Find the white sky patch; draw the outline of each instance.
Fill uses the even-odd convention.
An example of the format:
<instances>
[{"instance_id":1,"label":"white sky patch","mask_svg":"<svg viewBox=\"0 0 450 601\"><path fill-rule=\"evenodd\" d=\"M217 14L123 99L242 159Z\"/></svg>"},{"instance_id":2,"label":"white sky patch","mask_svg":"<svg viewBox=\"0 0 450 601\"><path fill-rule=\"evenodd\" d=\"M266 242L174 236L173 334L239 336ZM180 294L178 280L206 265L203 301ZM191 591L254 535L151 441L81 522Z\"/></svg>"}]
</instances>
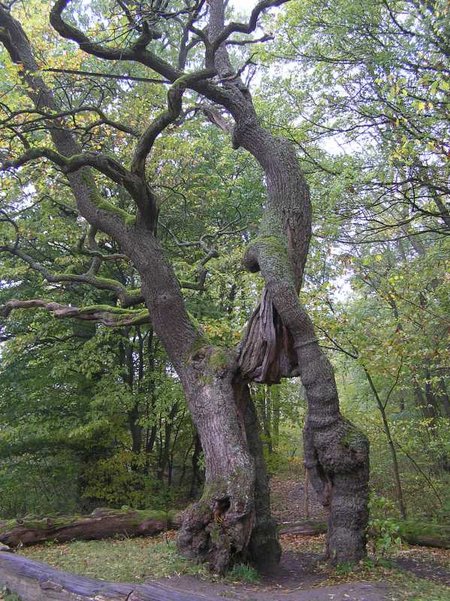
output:
<instances>
[{"instance_id":1,"label":"white sky patch","mask_svg":"<svg viewBox=\"0 0 450 601\"><path fill-rule=\"evenodd\" d=\"M244 16L249 16L252 10L257 4L256 0L230 0L230 5L234 7L236 11L237 11Z\"/></svg>"}]
</instances>

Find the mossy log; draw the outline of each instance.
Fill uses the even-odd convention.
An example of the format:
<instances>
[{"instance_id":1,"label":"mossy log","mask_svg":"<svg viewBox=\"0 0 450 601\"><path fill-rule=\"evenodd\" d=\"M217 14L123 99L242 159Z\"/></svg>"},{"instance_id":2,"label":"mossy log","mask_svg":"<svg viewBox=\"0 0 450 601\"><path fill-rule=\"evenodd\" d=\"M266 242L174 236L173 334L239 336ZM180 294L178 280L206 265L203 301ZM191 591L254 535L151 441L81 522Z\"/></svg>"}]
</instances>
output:
<instances>
[{"instance_id":1,"label":"mossy log","mask_svg":"<svg viewBox=\"0 0 450 601\"><path fill-rule=\"evenodd\" d=\"M450 549L450 528L447 526L428 523L419 523L411 521L405 521L399 523L399 537L406 543L412 545ZM280 534L286 534L312 536L322 534L327 532L327 526L326 522L317 520L304 520L293 523L280 525Z\"/></svg>"},{"instance_id":2,"label":"mossy log","mask_svg":"<svg viewBox=\"0 0 450 601\"><path fill-rule=\"evenodd\" d=\"M0 521L0 542L11 547L37 544L46 541L64 542L72 540L91 540L102 539L119 535L130 537L143 536L152 536L175 526L176 514L154 511L148 511L105 509L96 509L92 514L85 516L57 516L40 519L26 518L19 520Z\"/></svg>"},{"instance_id":3,"label":"mossy log","mask_svg":"<svg viewBox=\"0 0 450 601\"><path fill-rule=\"evenodd\" d=\"M412 545L450 549L450 526L440 524L406 521L400 523L399 529L399 533L402 540Z\"/></svg>"},{"instance_id":4,"label":"mossy log","mask_svg":"<svg viewBox=\"0 0 450 601\"><path fill-rule=\"evenodd\" d=\"M27 518L15 520L0 521L0 542L12 548L37 544L48 541L63 542L74 540L98 540L122 535L127 537L154 536L169 529L179 529L182 514L174 512L162 512L147 510L123 510L100 508L86 516L58 516L39 519ZM407 521L400 523L399 534L404 542L414 545L450 549L450 528L442 525ZM319 520L301 520L292 523L279 525L280 534L312 536L327 533L327 522ZM0 552L3 550L0 543Z\"/></svg>"},{"instance_id":5,"label":"mossy log","mask_svg":"<svg viewBox=\"0 0 450 601\"><path fill-rule=\"evenodd\" d=\"M125 584L106 582L72 574L55 569L46 564L29 559L22 556L8 553L0 552L0 585L19 595L23 601L119 601L210 601L218 598L177 590L162 584L154 583L142 585Z\"/></svg>"}]
</instances>

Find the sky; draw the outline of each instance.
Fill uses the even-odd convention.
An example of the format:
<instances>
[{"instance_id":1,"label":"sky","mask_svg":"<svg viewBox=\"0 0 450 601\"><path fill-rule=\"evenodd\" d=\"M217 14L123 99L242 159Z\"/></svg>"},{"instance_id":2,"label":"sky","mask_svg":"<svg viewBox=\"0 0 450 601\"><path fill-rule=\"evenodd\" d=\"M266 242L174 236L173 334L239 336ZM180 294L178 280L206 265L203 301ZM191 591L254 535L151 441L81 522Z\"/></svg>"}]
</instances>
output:
<instances>
[{"instance_id":1,"label":"sky","mask_svg":"<svg viewBox=\"0 0 450 601\"><path fill-rule=\"evenodd\" d=\"M256 0L230 0L230 4L234 6L236 10L245 15L249 15L252 9L253 9L257 2Z\"/></svg>"}]
</instances>

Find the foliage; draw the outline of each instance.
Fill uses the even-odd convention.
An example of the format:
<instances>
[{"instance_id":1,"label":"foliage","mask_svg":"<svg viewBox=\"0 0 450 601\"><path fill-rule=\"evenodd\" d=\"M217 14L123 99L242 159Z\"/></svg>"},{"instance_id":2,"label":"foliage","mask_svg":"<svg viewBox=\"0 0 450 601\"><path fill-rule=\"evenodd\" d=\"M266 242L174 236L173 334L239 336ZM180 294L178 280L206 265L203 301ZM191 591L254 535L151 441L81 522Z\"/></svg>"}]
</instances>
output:
<instances>
[{"instance_id":1,"label":"foliage","mask_svg":"<svg viewBox=\"0 0 450 601\"><path fill-rule=\"evenodd\" d=\"M260 576L256 570L251 566L244 564L236 564L232 569L227 576L227 580L234 582L238 582L247 583L251 584L259 582Z\"/></svg>"},{"instance_id":2,"label":"foliage","mask_svg":"<svg viewBox=\"0 0 450 601\"><path fill-rule=\"evenodd\" d=\"M392 511L392 502L382 497L376 497L372 495L370 506L370 518L368 528L369 548L376 559L384 559L394 554L401 547L400 528L399 521L388 517L390 511Z\"/></svg>"},{"instance_id":3,"label":"foliage","mask_svg":"<svg viewBox=\"0 0 450 601\"><path fill-rule=\"evenodd\" d=\"M0 600L3 601L22 601L20 597L15 593L10 592L8 588L3 588L1 589L0 590Z\"/></svg>"}]
</instances>

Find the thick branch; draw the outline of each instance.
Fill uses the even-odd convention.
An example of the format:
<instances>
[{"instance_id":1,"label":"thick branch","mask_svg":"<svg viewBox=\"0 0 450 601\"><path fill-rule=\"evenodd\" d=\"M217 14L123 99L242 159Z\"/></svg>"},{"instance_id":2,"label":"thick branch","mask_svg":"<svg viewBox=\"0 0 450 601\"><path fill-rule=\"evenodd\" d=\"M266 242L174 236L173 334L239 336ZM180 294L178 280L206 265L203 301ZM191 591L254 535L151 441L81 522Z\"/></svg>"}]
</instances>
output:
<instances>
[{"instance_id":1,"label":"thick branch","mask_svg":"<svg viewBox=\"0 0 450 601\"><path fill-rule=\"evenodd\" d=\"M215 76L215 70L204 70L184 75L177 79L169 90L167 100L168 108L156 119L151 123L139 141L136 149L131 168L131 171L141 177L145 175L145 163L148 156L158 135L178 118L182 109L182 98L185 90L190 84Z\"/></svg>"},{"instance_id":2,"label":"thick branch","mask_svg":"<svg viewBox=\"0 0 450 601\"><path fill-rule=\"evenodd\" d=\"M12 311L19 309L27 309L42 308L51 313L58 318L74 318L86 321L94 321L102 324L108 327L118 327L142 325L150 322L150 317L147 310L133 312L118 308L99 305L78 308L73 306L63 305L55 302L42 299L20 300L13 299L0 306L0 315L6 319Z\"/></svg>"},{"instance_id":3,"label":"thick branch","mask_svg":"<svg viewBox=\"0 0 450 601\"><path fill-rule=\"evenodd\" d=\"M0 251L7 252L19 258L28 264L31 268L39 273L50 283L77 283L89 285L98 289L109 290L113 292L120 301L123 308L144 302L141 294L137 295L130 294L125 286L116 280L95 276L90 274L54 273L50 271L42 264L16 246L4 246L0 247Z\"/></svg>"},{"instance_id":4,"label":"thick branch","mask_svg":"<svg viewBox=\"0 0 450 601\"><path fill-rule=\"evenodd\" d=\"M71 0L58 0L54 5L50 13L50 23L61 36L77 43L81 49L87 53L106 60L115 60L122 61L127 60L141 62L172 82L183 74L145 47L153 39L147 30L143 33L134 45L128 48L112 48L103 46L91 40L81 31L63 20L62 13L68 5Z\"/></svg>"}]
</instances>

